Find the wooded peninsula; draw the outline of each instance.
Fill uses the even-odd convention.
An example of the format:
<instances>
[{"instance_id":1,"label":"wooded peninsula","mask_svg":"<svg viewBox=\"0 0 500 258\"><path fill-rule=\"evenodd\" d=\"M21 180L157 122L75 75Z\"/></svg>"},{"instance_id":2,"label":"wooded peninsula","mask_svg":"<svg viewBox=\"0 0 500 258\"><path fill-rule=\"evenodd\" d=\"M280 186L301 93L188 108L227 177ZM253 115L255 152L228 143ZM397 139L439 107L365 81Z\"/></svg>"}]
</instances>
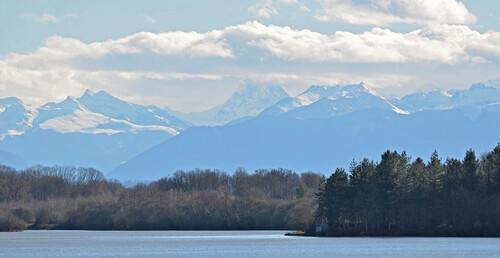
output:
<instances>
[{"instance_id":1,"label":"wooded peninsula","mask_svg":"<svg viewBox=\"0 0 500 258\"><path fill-rule=\"evenodd\" d=\"M473 150L467 150L463 160L448 158L443 161L435 151L427 162L420 158L413 160L404 152L386 151L378 162L366 159L359 162L353 161L348 171L339 167L330 177L312 172L298 173L285 169L261 169L251 173L239 168L233 175L217 170L208 170L177 171L172 175L147 184L137 184L132 187L124 187L119 181L106 179L100 171L90 168L78 168L70 166L36 166L20 171L6 166L0 166L0 231L12 231L29 229L104 230L303 230L306 235L337 236L500 236L500 143L492 151L477 157Z\"/></svg>"}]
</instances>

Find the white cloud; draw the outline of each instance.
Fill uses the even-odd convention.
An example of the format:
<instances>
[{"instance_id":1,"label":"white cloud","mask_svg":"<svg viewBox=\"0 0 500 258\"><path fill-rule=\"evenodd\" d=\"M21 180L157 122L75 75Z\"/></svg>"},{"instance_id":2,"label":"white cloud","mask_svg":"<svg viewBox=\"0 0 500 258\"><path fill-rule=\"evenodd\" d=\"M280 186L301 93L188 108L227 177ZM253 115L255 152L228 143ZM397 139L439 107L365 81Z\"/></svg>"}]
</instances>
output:
<instances>
[{"instance_id":1,"label":"white cloud","mask_svg":"<svg viewBox=\"0 0 500 258\"><path fill-rule=\"evenodd\" d=\"M234 55L229 45L225 42L221 31L212 31L204 33L175 31L177 32L171 32L159 33L141 32L119 39L87 44L75 38L66 38L59 36L51 36L45 40L45 45L39 48L35 51L27 54L19 54L13 53L7 56L4 60L10 64L25 68L34 69L45 69L49 67L70 65L73 60L80 57L91 58L98 58L106 55L119 54L137 54L149 51L156 54L168 56L181 55L196 57L207 57L234 58Z\"/></svg>"},{"instance_id":2,"label":"white cloud","mask_svg":"<svg viewBox=\"0 0 500 258\"><path fill-rule=\"evenodd\" d=\"M482 34L466 26L456 25L429 25L422 29L415 30L408 33L397 33L387 29L377 28L358 34L342 31L337 31L331 36L308 30L294 30L289 27L283 27L271 25L267 26L254 21L239 25L226 28L225 33L238 35L248 39L249 45L261 48L268 51L273 55L279 58L292 61L297 60L316 62L378 63L439 62L437 63L454 64L470 60L469 51L476 51L500 57L500 33L492 31Z\"/></svg>"},{"instance_id":3,"label":"white cloud","mask_svg":"<svg viewBox=\"0 0 500 258\"><path fill-rule=\"evenodd\" d=\"M403 84L414 79L410 75L386 74L374 75L360 72L340 73L312 72L308 63L332 62L337 64L352 63L391 64L412 63L416 64L423 63L451 64L447 67L461 63L481 64L500 56L500 32L490 31L481 33L462 25L452 25L432 24L420 29L405 33L394 32L388 29L377 28L361 33L338 31L332 35L306 30L296 30L289 27L265 25L255 21L203 33L178 31L158 33L142 32L118 39L89 43L85 43L78 39L55 36L47 38L43 46L30 53L24 54L11 53L0 57L0 97L13 96L21 96L26 102L40 104L47 101L64 99L68 95L77 96L87 88L112 90L109 92L122 92L121 87L129 87L129 94L133 85L143 85L144 81L179 82L179 88L184 87L184 82L214 82L229 80L233 83L241 79L270 82L270 84L299 85L304 87L310 84L348 84L363 81L372 87L381 87L388 84L395 85ZM224 64L228 68L223 73L216 67L192 68L176 71L120 70L110 67L106 70L85 68L80 66L79 60L85 58L87 62L99 64L101 58L110 55L140 55L145 53L152 53L162 56L176 56L193 58L204 57L212 57L231 60ZM243 48L257 48L264 51L262 57L268 58L274 56L295 67L303 67L304 71L284 73L279 66L274 66L264 63L262 70L242 71L247 65L246 61L234 60L237 56L249 54L258 56L259 52L243 50L233 54L232 41L248 43L234 48L238 51ZM149 98L158 98L156 104L161 103L161 96L153 96L149 93L141 92L136 96L130 94L128 100L140 99L144 104L146 93Z\"/></svg>"},{"instance_id":4,"label":"white cloud","mask_svg":"<svg viewBox=\"0 0 500 258\"><path fill-rule=\"evenodd\" d=\"M154 17L146 15L143 15L143 16L147 22L152 23L156 23L157 21Z\"/></svg>"},{"instance_id":5,"label":"white cloud","mask_svg":"<svg viewBox=\"0 0 500 258\"><path fill-rule=\"evenodd\" d=\"M311 10L305 5L303 4L299 6L299 10L300 10L304 12L310 12Z\"/></svg>"},{"instance_id":6,"label":"white cloud","mask_svg":"<svg viewBox=\"0 0 500 258\"><path fill-rule=\"evenodd\" d=\"M306 12L309 12L310 10L306 5L302 3L297 0L259 0L256 4L249 7L248 11L259 17L267 19L271 19L272 17L280 14L277 5L293 5L298 6L299 10Z\"/></svg>"},{"instance_id":7,"label":"white cloud","mask_svg":"<svg viewBox=\"0 0 500 258\"><path fill-rule=\"evenodd\" d=\"M341 22L350 24L384 26L394 23L425 24L432 23L459 24L473 24L478 20L467 8L462 2L455 0L371 0L365 4L356 4L351 0L319 0L323 8L315 16L318 20L323 21Z\"/></svg>"},{"instance_id":8,"label":"white cloud","mask_svg":"<svg viewBox=\"0 0 500 258\"><path fill-rule=\"evenodd\" d=\"M52 15L47 14L43 14L39 17L35 18L36 21L41 23L52 22L61 22L62 20Z\"/></svg>"},{"instance_id":9,"label":"white cloud","mask_svg":"<svg viewBox=\"0 0 500 258\"><path fill-rule=\"evenodd\" d=\"M86 88L103 89L110 90L116 92L125 87L129 87L135 83L140 84L145 80L156 80L165 82L170 81L183 81L192 80L215 81L223 79L225 75L211 74L168 72L136 71L108 70L87 70L72 66L62 67L55 69L32 69L20 68L6 63L0 60L0 97L16 96L22 98L26 103L30 103L36 106L42 105L49 101L55 101L62 100L68 96L79 96ZM131 101L136 97L142 97L130 95Z\"/></svg>"},{"instance_id":10,"label":"white cloud","mask_svg":"<svg viewBox=\"0 0 500 258\"><path fill-rule=\"evenodd\" d=\"M259 0L255 5L248 7L248 11L259 17L270 19L274 16L279 14L274 4L273 0Z\"/></svg>"},{"instance_id":11,"label":"white cloud","mask_svg":"<svg viewBox=\"0 0 500 258\"><path fill-rule=\"evenodd\" d=\"M221 31L202 32L176 32L156 33L142 32L118 39L86 44L79 39L54 36L45 39L45 45L30 53L24 54L13 53L0 57L0 97L13 96L20 96L26 102L40 105L49 100L53 101L64 99L67 95L77 96L87 88L108 89L128 85L135 81L146 80L157 80L161 81L176 80L221 80L220 75L191 73L170 72L132 71L108 70L87 70L78 66L78 60L82 58L90 58L90 61L99 63L99 58L109 55L141 54L147 52L168 56L213 57L226 58L234 58L232 51L222 37Z\"/></svg>"},{"instance_id":12,"label":"white cloud","mask_svg":"<svg viewBox=\"0 0 500 258\"><path fill-rule=\"evenodd\" d=\"M474 64L481 64L488 63L488 62L484 57L478 56L473 57L471 58L471 62Z\"/></svg>"},{"instance_id":13,"label":"white cloud","mask_svg":"<svg viewBox=\"0 0 500 258\"><path fill-rule=\"evenodd\" d=\"M103 47L107 48L119 46L126 52L131 50L134 51L141 49L146 49L161 55L185 55L195 57L209 57L234 58L232 51L227 43L222 38L222 32L216 30L205 33L176 31L174 32L159 33L141 32L125 38L113 41L104 42L102 43Z\"/></svg>"},{"instance_id":14,"label":"white cloud","mask_svg":"<svg viewBox=\"0 0 500 258\"><path fill-rule=\"evenodd\" d=\"M277 0L277 3L288 5L293 5L298 6L299 10L306 12L309 12L310 10L305 4L297 0Z\"/></svg>"},{"instance_id":15,"label":"white cloud","mask_svg":"<svg viewBox=\"0 0 500 258\"><path fill-rule=\"evenodd\" d=\"M174 56L235 58L231 45L225 40L229 37L236 37L246 40L249 46L260 48L281 59L292 61L299 60L314 62L380 63L435 62L449 64L471 61L471 51L500 57L500 32L490 31L482 33L473 30L466 26L433 24L407 33L394 32L388 29L376 28L359 34L343 31L337 31L332 36L308 30L295 30L286 26L264 25L255 21L204 33L179 31L158 33L142 32L118 39L87 44L77 39L54 36L47 38L44 45L33 52L25 54L12 53L1 59L6 63L21 68L39 70L59 66L64 67L71 66L74 60L81 57L94 59L109 55L138 54L148 52L166 56Z\"/></svg>"},{"instance_id":16,"label":"white cloud","mask_svg":"<svg viewBox=\"0 0 500 258\"><path fill-rule=\"evenodd\" d=\"M39 16L37 16L31 13L22 13L20 16L27 19L32 19L39 23L59 23L70 18L78 18L77 14L66 14L60 17L56 17L56 16L45 13Z\"/></svg>"}]
</instances>

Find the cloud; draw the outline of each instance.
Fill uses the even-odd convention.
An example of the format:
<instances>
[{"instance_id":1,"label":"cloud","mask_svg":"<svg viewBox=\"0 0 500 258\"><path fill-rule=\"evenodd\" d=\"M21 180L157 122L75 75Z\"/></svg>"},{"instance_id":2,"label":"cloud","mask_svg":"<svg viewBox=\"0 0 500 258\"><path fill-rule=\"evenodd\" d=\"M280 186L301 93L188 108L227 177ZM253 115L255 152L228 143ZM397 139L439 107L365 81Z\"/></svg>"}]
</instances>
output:
<instances>
[{"instance_id":1,"label":"cloud","mask_svg":"<svg viewBox=\"0 0 500 258\"><path fill-rule=\"evenodd\" d=\"M123 38L87 44L78 39L58 36L51 36L45 40L45 45L39 48L35 51L27 54L21 54L11 53L4 60L10 64L29 69L46 69L52 67L63 67L71 65L74 60L78 58L90 58L95 59L108 55L119 54L117 55L136 54L151 52L159 55L168 56L213 57L226 58L234 58L234 55L230 47L222 37L222 31L212 31L204 33L176 31L161 33L141 32Z\"/></svg>"},{"instance_id":2,"label":"cloud","mask_svg":"<svg viewBox=\"0 0 500 258\"><path fill-rule=\"evenodd\" d=\"M428 63L443 64L451 69L458 64L480 64L500 57L500 32L490 31L482 33L461 25L430 24L420 29L403 33L377 27L361 33L338 31L331 35L308 30L297 30L285 26L265 25L255 21L202 33L178 31L157 33L142 32L116 39L86 43L78 39L55 36L46 39L43 46L32 52L24 54L12 53L0 57L0 98L8 95L21 96L26 102L41 104L48 100L59 100L68 95L78 96L85 88L105 89L121 93L121 87L146 87L151 81L158 82L160 89L164 86L163 82L177 83L180 89L190 82L197 85L230 80L233 87L240 79L246 80L305 86L309 84L345 84L363 81L373 87L381 87L388 84L401 85L414 79L409 75L387 74L388 69L379 75L358 71L343 73L328 73L326 69L316 72L312 67L341 67L347 63L352 63L359 67L384 64L396 66L403 63L411 63L424 66ZM135 70L119 70L111 64L99 65L104 56L144 55L148 58L148 54L184 58L196 65L186 68L182 65L174 72L160 66L153 71L138 66ZM252 65L247 63L249 53L256 59L274 57L279 65L268 63L246 72L244 68ZM214 62L208 66L204 61L196 62L201 57L219 58ZM495 67L482 65L476 66L486 70L481 74L490 73ZM129 95L129 100L139 99L146 100L143 92L137 96ZM82 60L98 66L82 66ZM295 72L282 72L293 68L300 68ZM252 48L259 51L247 51Z\"/></svg>"},{"instance_id":3,"label":"cloud","mask_svg":"<svg viewBox=\"0 0 500 258\"><path fill-rule=\"evenodd\" d=\"M39 17L35 18L36 21L41 23L52 22L61 22L62 20L52 15L47 14L43 14Z\"/></svg>"},{"instance_id":4,"label":"cloud","mask_svg":"<svg viewBox=\"0 0 500 258\"><path fill-rule=\"evenodd\" d=\"M445 25L435 24L407 33L400 33L376 27L371 30L359 34L343 31L337 31L331 36L308 30L295 30L291 28L271 25L267 26L255 21L226 28L225 33L238 35L248 40L248 44L265 50L278 58L291 61L330 62L361 63L398 63L421 62L434 62L452 64L470 61L469 51L476 51L500 57L500 32L490 31L483 34L461 25Z\"/></svg>"},{"instance_id":5,"label":"cloud","mask_svg":"<svg viewBox=\"0 0 500 258\"><path fill-rule=\"evenodd\" d=\"M148 50L160 55L185 55L195 57L209 57L234 58L234 54L228 44L223 40L221 31L214 30L206 33L188 32L179 31L173 32L159 33L141 32L125 38L121 39L102 43L102 47L109 49L114 49L113 52L140 52L144 50Z\"/></svg>"},{"instance_id":6,"label":"cloud","mask_svg":"<svg viewBox=\"0 0 500 258\"><path fill-rule=\"evenodd\" d=\"M276 6L283 5L293 5L298 6L299 10L306 12L309 12L310 10L306 5L302 3L297 0L259 0L256 4L249 7L248 11L258 17L267 19L271 19L272 17L280 14Z\"/></svg>"},{"instance_id":7,"label":"cloud","mask_svg":"<svg viewBox=\"0 0 500 258\"><path fill-rule=\"evenodd\" d=\"M371 87L382 87L386 85L402 85L406 82L412 80L412 76L404 75L378 73L374 75L369 75L357 72L353 73L340 73L300 71L296 73L239 69L230 73L197 73L193 71L185 73L179 72L127 71L119 70L87 70L73 66L61 67L57 69L30 69L15 67L0 60L0 97L13 96L21 97L25 102L38 106L50 101L59 101L64 99L68 96L79 96L86 88L103 89L113 93L122 93L117 97L122 97L132 102L162 106L167 105L171 106L173 99L166 103L165 98L174 98L168 94L171 90L178 91L166 86L180 84L183 88L190 84L199 85L201 80L203 86L213 82L221 83L222 80L229 80L231 85L236 86L239 80L246 83L277 84L286 85L291 93L296 94L303 90L306 86L314 84L321 85L328 85L358 83L362 80ZM149 91L152 84L151 80L159 82L163 87L159 96L152 96ZM206 107L220 103L209 100L202 100L207 93L200 93L204 88L199 86L196 90L200 98L198 102L207 102ZM177 100L176 106L181 109L194 107L184 107L182 101ZM193 100L190 105L195 106L197 102ZM184 98L194 98L194 96L184 96ZM205 87L204 90L213 91ZM182 95L177 95L178 99Z\"/></svg>"},{"instance_id":8,"label":"cloud","mask_svg":"<svg viewBox=\"0 0 500 258\"><path fill-rule=\"evenodd\" d=\"M222 79L224 75L196 73L168 72L134 71L112 70L86 70L74 66L60 67L56 69L29 69L14 66L0 60L0 98L10 96L14 96L21 97L26 103L30 103L38 106L50 101L62 100L68 96L79 96L86 88L103 89L118 91L123 87L130 87L130 85L143 84L145 80L156 80L164 82L171 81L204 80L202 81L217 81ZM133 94L129 98L134 99Z\"/></svg>"},{"instance_id":9,"label":"cloud","mask_svg":"<svg viewBox=\"0 0 500 258\"><path fill-rule=\"evenodd\" d=\"M474 64L481 64L488 63L488 62L484 57L478 56L473 57L471 58L471 62Z\"/></svg>"},{"instance_id":10,"label":"cloud","mask_svg":"<svg viewBox=\"0 0 500 258\"><path fill-rule=\"evenodd\" d=\"M59 23L70 18L78 18L77 14L66 14L60 17L56 17L56 16L45 13L39 16L37 16L31 13L22 13L20 16L23 18L29 19L33 19L35 21L39 23Z\"/></svg>"},{"instance_id":11,"label":"cloud","mask_svg":"<svg viewBox=\"0 0 500 258\"><path fill-rule=\"evenodd\" d=\"M471 56L478 56L478 53L500 57L500 32L490 31L482 33L461 25L432 24L407 33L394 32L390 30L376 27L371 30L356 34L344 31L338 31L331 35L324 34L305 29L296 30L286 26L264 25L256 21L202 33L178 31L157 33L141 32L122 38L86 44L78 39L53 36L46 39L44 45L33 52L25 54L12 53L2 58L6 63L28 69L46 69L54 67L68 67L78 58L97 59L107 55L125 55L147 53L152 53L163 56L212 57L227 59L236 59L232 47L226 39L236 37L247 42L248 46L263 49L279 59L290 61L356 63L404 63L433 62L449 64L472 61Z\"/></svg>"},{"instance_id":12,"label":"cloud","mask_svg":"<svg viewBox=\"0 0 500 258\"><path fill-rule=\"evenodd\" d=\"M255 5L248 7L248 11L259 17L270 19L275 15L278 15L279 13L274 5L273 0L259 0Z\"/></svg>"},{"instance_id":13,"label":"cloud","mask_svg":"<svg viewBox=\"0 0 500 258\"><path fill-rule=\"evenodd\" d=\"M156 23L157 21L154 17L146 15L143 15L143 16L147 22L152 23Z\"/></svg>"},{"instance_id":14,"label":"cloud","mask_svg":"<svg viewBox=\"0 0 500 258\"><path fill-rule=\"evenodd\" d=\"M326 22L338 22L351 24L364 25L386 26L393 23L424 24L432 23L457 24L463 25L476 23L477 19L467 8L462 2L455 0L370 0L369 3L361 4L357 4L350 0L319 0L322 8L315 16L318 20Z\"/></svg>"}]
</instances>

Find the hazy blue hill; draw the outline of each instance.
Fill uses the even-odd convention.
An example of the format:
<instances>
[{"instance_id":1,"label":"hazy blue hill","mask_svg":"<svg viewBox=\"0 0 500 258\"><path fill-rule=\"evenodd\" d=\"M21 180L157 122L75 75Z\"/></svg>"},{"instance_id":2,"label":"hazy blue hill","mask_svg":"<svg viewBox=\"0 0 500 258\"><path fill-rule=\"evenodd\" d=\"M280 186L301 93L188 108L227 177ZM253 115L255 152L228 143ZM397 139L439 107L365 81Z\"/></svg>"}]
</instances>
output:
<instances>
[{"instance_id":1,"label":"hazy blue hill","mask_svg":"<svg viewBox=\"0 0 500 258\"><path fill-rule=\"evenodd\" d=\"M436 148L441 156L462 157L464 149L473 148L480 153L494 147L500 138L500 113L484 111L474 120L467 117L462 110L428 111L405 115L386 110L370 109L332 118L303 120L285 117L263 116L234 125L222 127L202 127L192 128L148 150L112 171L108 176L123 179L153 179L173 173L176 169L209 168L219 168L231 173L238 167L244 167L250 170L261 168L282 167L302 171L332 172L334 168L341 166L347 168L351 160L366 157L374 160L384 151L388 149L406 150L411 156L427 158Z\"/></svg>"},{"instance_id":2,"label":"hazy blue hill","mask_svg":"<svg viewBox=\"0 0 500 258\"><path fill-rule=\"evenodd\" d=\"M11 151L20 155L30 165L40 164L49 165L69 165L93 167L102 171L109 171L125 161L163 141L164 141L172 136L161 131L144 131L139 133L101 134L88 134L75 132L63 134L52 130L42 130L38 129L30 132L30 134L22 137L16 137L5 139L1 144L2 149Z\"/></svg>"},{"instance_id":3,"label":"hazy blue hill","mask_svg":"<svg viewBox=\"0 0 500 258\"><path fill-rule=\"evenodd\" d=\"M16 168L17 169L23 169L27 167L27 163L23 160L23 158L17 155L10 152L0 150L0 165L4 165Z\"/></svg>"}]
</instances>

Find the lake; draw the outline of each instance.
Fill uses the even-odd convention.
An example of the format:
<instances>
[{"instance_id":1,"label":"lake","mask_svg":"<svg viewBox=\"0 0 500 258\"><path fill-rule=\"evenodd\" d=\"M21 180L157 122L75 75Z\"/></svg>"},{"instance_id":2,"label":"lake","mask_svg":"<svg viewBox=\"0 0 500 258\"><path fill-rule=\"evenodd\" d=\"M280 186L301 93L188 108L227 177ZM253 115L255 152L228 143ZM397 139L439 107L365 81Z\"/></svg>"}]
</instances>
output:
<instances>
[{"instance_id":1,"label":"lake","mask_svg":"<svg viewBox=\"0 0 500 258\"><path fill-rule=\"evenodd\" d=\"M324 238L302 237L284 237L284 231L25 231L21 232L0 232L0 256L15 257L92 257L107 256L150 257L154 256L169 257L346 257L495 257L500 257L500 238L414 238L410 237L386 238Z\"/></svg>"}]
</instances>

